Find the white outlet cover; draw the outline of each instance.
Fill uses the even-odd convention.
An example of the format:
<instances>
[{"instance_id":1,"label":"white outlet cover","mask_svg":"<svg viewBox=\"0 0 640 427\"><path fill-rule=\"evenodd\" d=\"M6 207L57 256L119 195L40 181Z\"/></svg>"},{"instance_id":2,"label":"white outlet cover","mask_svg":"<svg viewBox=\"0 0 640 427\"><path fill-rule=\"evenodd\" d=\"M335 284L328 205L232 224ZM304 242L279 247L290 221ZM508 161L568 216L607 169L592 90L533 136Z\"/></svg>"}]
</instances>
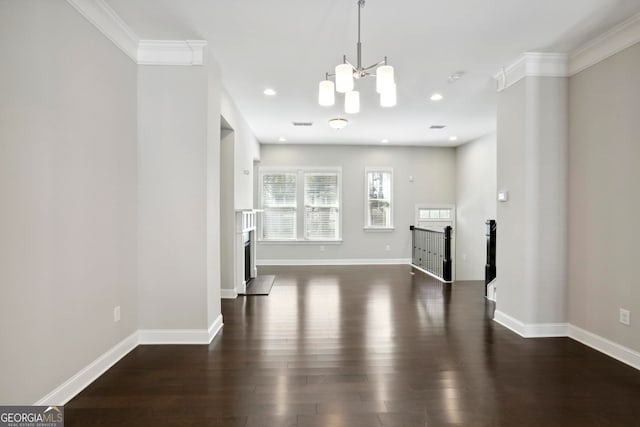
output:
<instances>
[{"instance_id":1,"label":"white outlet cover","mask_svg":"<svg viewBox=\"0 0 640 427\"><path fill-rule=\"evenodd\" d=\"M619 319L620 323L621 323L628 326L630 325L630 311L625 309L620 309L619 314Z\"/></svg>"},{"instance_id":2,"label":"white outlet cover","mask_svg":"<svg viewBox=\"0 0 640 427\"><path fill-rule=\"evenodd\" d=\"M121 318L121 315L120 306L116 306L113 311L114 321L115 322L119 322Z\"/></svg>"},{"instance_id":3,"label":"white outlet cover","mask_svg":"<svg viewBox=\"0 0 640 427\"><path fill-rule=\"evenodd\" d=\"M502 191L498 193L498 201L503 202L507 202L509 196L508 191Z\"/></svg>"}]
</instances>

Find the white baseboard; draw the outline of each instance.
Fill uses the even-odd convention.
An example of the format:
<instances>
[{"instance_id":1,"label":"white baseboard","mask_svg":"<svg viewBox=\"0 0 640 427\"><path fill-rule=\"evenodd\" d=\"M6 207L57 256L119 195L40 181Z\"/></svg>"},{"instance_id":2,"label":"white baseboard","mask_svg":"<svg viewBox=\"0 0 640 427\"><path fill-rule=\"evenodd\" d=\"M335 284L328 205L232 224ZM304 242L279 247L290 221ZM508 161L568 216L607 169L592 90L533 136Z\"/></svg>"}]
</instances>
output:
<instances>
[{"instance_id":1,"label":"white baseboard","mask_svg":"<svg viewBox=\"0 0 640 427\"><path fill-rule=\"evenodd\" d=\"M236 296L240 294L246 294L247 285L248 281L247 280L243 280L239 285L237 289L236 290ZM257 277L257 275L255 276L253 276L253 278Z\"/></svg>"},{"instance_id":2,"label":"white baseboard","mask_svg":"<svg viewBox=\"0 0 640 427\"><path fill-rule=\"evenodd\" d=\"M524 337L524 331L525 327L523 323L504 313L498 310L495 310L493 320L503 326L518 334L519 335Z\"/></svg>"},{"instance_id":3,"label":"white baseboard","mask_svg":"<svg viewBox=\"0 0 640 427\"><path fill-rule=\"evenodd\" d=\"M411 259L408 258L392 259L372 258L374 259L266 259L256 260L256 264L260 266L338 266L361 265L388 265L411 264Z\"/></svg>"},{"instance_id":4,"label":"white baseboard","mask_svg":"<svg viewBox=\"0 0 640 427\"><path fill-rule=\"evenodd\" d=\"M224 299L233 299L237 298L238 295L236 291L232 289L221 289L221 298Z\"/></svg>"},{"instance_id":5,"label":"white baseboard","mask_svg":"<svg viewBox=\"0 0 640 427\"><path fill-rule=\"evenodd\" d=\"M438 280L443 283L453 283L453 281L446 281L432 273L418 266L411 264L411 262L410 261L411 266L416 269Z\"/></svg>"},{"instance_id":6,"label":"white baseboard","mask_svg":"<svg viewBox=\"0 0 640 427\"><path fill-rule=\"evenodd\" d=\"M34 405L45 406L63 406L131 351L138 346L138 332L136 331L103 354L44 397L34 403Z\"/></svg>"},{"instance_id":7,"label":"white baseboard","mask_svg":"<svg viewBox=\"0 0 640 427\"><path fill-rule=\"evenodd\" d=\"M117 344L41 399L33 404L40 406L63 406L135 348L139 345L152 344L209 344L223 327L223 318L221 313L212 323L207 330L138 330Z\"/></svg>"},{"instance_id":8,"label":"white baseboard","mask_svg":"<svg viewBox=\"0 0 640 427\"><path fill-rule=\"evenodd\" d=\"M569 337L609 356L634 368L640 370L640 353L585 330L573 325L569 325L568 332Z\"/></svg>"},{"instance_id":9,"label":"white baseboard","mask_svg":"<svg viewBox=\"0 0 640 427\"><path fill-rule=\"evenodd\" d=\"M223 318L222 314L220 314L209 327L208 330L208 343L212 343L211 342L223 327Z\"/></svg>"},{"instance_id":10,"label":"white baseboard","mask_svg":"<svg viewBox=\"0 0 640 427\"><path fill-rule=\"evenodd\" d=\"M506 327L521 336L525 338L561 337L567 337L569 324L567 323L552 323L526 324L498 310L496 310L494 314L494 321Z\"/></svg>"},{"instance_id":11,"label":"white baseboard","mask_svg":"<svg viewBox=\"0 0 640 427\"><path fill-rule=\"evenodd\" d=\"M55 389L33 404L40 406L64 405L130 352L139 345L150 344L209 344L223 327L223 318L221 313L207 330L138 330L117 344ZM640 370L640 353L573 325L564 323L542 324L525 324L514 318L500 311L496 310L493 320L525 338L554 337L568 337L588 346L636 369Z\"/></svg>"},{"instance_id":12,"label":"white baseboard","mask_svg":"<svg viewBox=\"0 0 640 427\"><path fill-rule=\"evenodd\" d=\"M486 284L487 291L487 295L486 297L489 301L496 302L497 292L497 279L492 280L487 286Z\"/></svg>"},{"instance_id":13,"label":"white baseboard","mask_svg":"<svg viewBox=\"0 0 640 427\"><path fill-rule=\"evenodd\" d=\"M185 344L209 344L209 329L158 329L156 330L139 330L139 345L162 345Z\"/></svg>"}]
</instances>

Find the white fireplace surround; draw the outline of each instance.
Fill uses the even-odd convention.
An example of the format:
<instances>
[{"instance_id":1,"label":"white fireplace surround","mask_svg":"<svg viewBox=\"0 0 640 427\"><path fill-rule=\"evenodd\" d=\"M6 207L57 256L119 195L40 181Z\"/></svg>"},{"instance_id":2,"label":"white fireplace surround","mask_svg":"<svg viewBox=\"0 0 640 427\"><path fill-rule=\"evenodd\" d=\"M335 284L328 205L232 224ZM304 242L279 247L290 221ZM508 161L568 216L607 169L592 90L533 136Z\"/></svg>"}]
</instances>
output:
<instances>
[{"instance_id":1,"label":"white fireplace surround","mask_svg":"<svg viewBox=\"0 0 640 427\"><path fill-rule=\"evenodd\" d=\"M256 246L257 218L258 210L238 210L235 217L234 260L234 277L235 297L246 292L247 279L245 281L245 242L249 240L250 266L250 278L254 278L257 276L256 259Z\"/></svg>"}]
</instances>

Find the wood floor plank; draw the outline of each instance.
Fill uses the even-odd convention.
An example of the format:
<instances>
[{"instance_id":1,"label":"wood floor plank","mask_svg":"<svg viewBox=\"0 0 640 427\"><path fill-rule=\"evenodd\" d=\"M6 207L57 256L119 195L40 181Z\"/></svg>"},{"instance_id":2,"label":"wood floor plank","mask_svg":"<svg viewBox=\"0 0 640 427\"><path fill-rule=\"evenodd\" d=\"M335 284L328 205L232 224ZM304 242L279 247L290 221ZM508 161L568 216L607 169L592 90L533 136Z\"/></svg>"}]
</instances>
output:
<instances>
[{"instance_id":1,"label":"wood floor plank","mask_svg":"<svg viewBox=\"0 0 640 427\"><path fill-rule=\"evenodd\" d=\"M112 426L339 427L445 427L640 426L640 372L567 338L524 339L492 321L493 305L484 299L482 282L443 284L407 266L261 267L260 274L275 274L278 278L269 296L221 301L225 326L210 345L139 346L65 406L66 426Z\"/></svg>"}]
</instances>

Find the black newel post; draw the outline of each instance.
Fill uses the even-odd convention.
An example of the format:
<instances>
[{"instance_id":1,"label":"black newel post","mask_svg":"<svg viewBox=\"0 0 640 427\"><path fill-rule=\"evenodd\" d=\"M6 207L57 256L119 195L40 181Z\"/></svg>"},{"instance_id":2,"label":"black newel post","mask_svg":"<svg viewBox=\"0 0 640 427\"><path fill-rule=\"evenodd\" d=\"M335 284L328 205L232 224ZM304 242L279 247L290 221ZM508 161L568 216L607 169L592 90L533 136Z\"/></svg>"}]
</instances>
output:
<instances>
[{"instance_id":1,"label":"black newel post","mask_svg":"<svg viewBox=\"0 0 640 427\"><path fill-rule=\"evenodd\" d=\"M452 270L451 247L451 240L452 226L446 226L444 232L444 242L445 246L443 264L443 279L446 281L452 281Z\"/></svg>"},{"instance_id":2,"label":"black newel post","mask_svg":"<svg viewBox=\"0 0 640 427\"><path fill-rule=\"evenodd\" d=\"M485 268L485 296L487 296L487 285L496 278L496 241L497 225L495 220L486 220L486 232L487 256Z\"/></svg>"},{"instance_id":3,"label":"black newel post","mask_svg":"<svg viewBox=\"0 0 640 427\"><path fill-rule=\"evenodd\" d=\"M416 246L416 238L413 224L412 226L411 224L410 229L412 236L412 264L417 265Z\"/></svg>"}]
</instances>

